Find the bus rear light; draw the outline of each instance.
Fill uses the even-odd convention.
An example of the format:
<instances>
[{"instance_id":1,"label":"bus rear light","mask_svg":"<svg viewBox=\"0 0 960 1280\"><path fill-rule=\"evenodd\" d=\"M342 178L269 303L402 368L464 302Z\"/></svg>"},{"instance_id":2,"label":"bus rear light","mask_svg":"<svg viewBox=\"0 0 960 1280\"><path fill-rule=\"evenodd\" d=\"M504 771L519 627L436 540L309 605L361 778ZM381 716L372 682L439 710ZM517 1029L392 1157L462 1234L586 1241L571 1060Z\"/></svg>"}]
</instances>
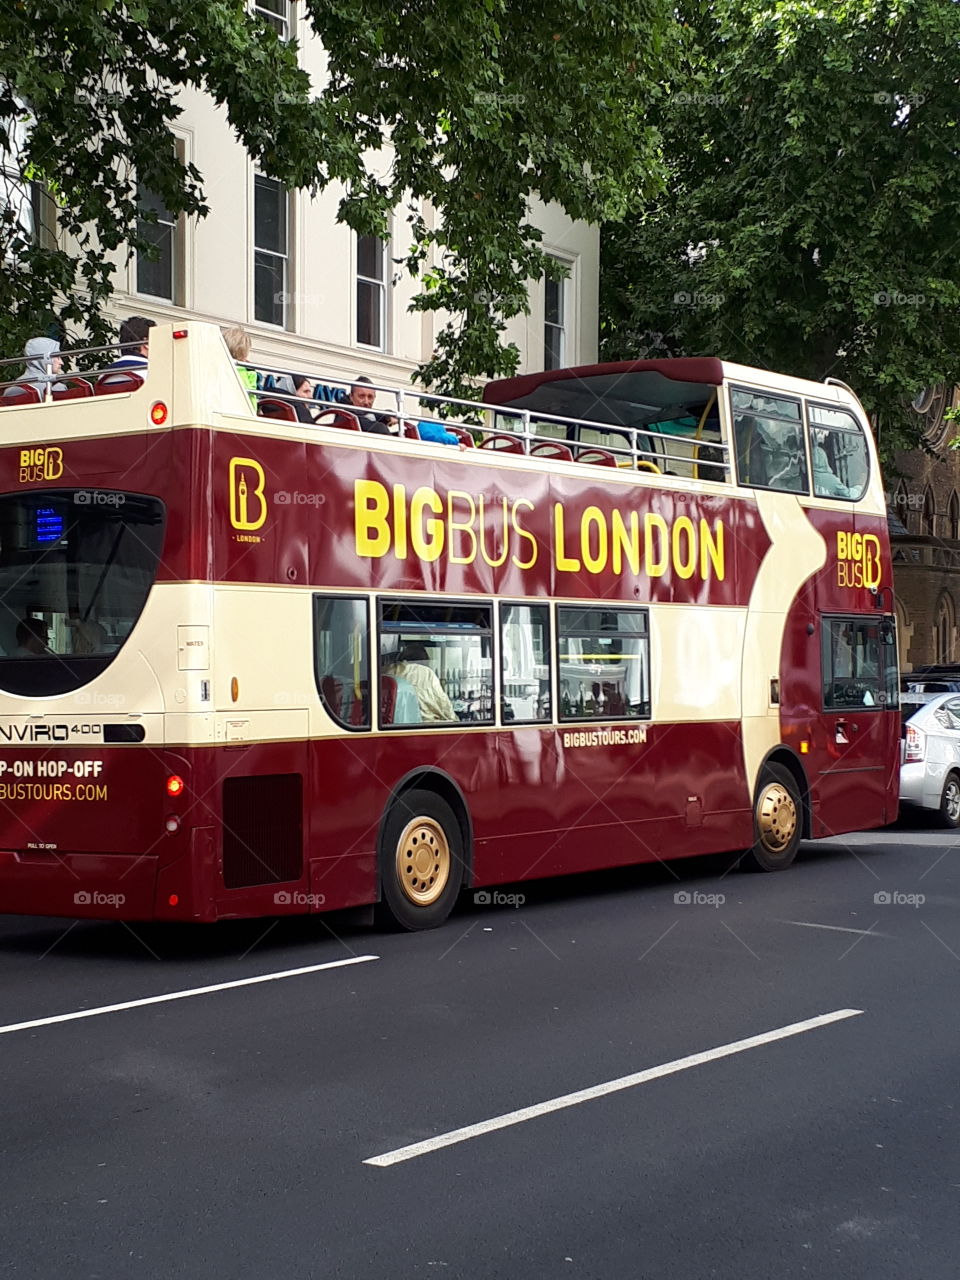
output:
<instances>
[{"instance_id":1,"label":"bus rear light","mask_svg":"<svg viewBox=\"0 0 960 1280\"><path fill-rule=\"evenodd\" d=\"M169 795L175 797L181 795L184 789L184 780L178 775L170 775L166 781L166 790Z\"/></svg>"},{"instance_id":2,"label":"bus rear light","mask_svg":"<svg viewBox=\"0 0 960 1280\"><path fill-rule=\"evenodd\" d=\"M168 896L168 905L172 907L176 907L179 902L179 898L178 894L174 893Z\"/></svg>"},{"instance_id":3,"label":"bus rear light","mask_svg":"<svg viewBox=\"0 0 960 1280\"><path fill-rule=\"evenodd\" d=\"M178 330L174 330L172 334L173 339L179 340L180 339L185 339L188 335L188 329L180 329Z\"/></svg>"},{"instance_id":4,"label":"bus rear light","mask_svg":"<svg viewBox=\"0 0 960 1280\"><path fill-rule=\"evenodd\" d=\"M800 754L803 755L809 754L810 750L810 744L809 740L802 740L799 745L800 747Z\"/></svg>"},{"instance_id":5,"label":"bus rear light","mask_svg":"<svg viewBox=\"0 0 960 1280\"><path fill-rule=\"evenodd\" d=\"M165 403L158 401L153 404L150 411L150 419L153 424L159 426L166 422L168 415L168 409Z\"/></svg>"},{"instance_id":6,"label":"bus rear light","mask_svg":"<svg viewBox=\"0 0 960 1280\"><path fill-rule=\"evenodd\" d=\"M925 735L914 726L907 725L904 762L918 762L924 760L925 746Z\"/></svg>"},{"instance_id":7,"label":"bus rear light","mask_svg":"<svg viewBox=\"0 0 960 1280\"><path fill-rule=\"evenodd\" d=\"M170 834L175 834L180 828L181 823L179 817L175 815L169 815L165 822L165 829Z\"/></svg>"},{"instance_id":8,"label":"bus rear light","mask_svg":"<svg viewBox=\"0 0 960 1280\"><path fill-rule=\"evenodd\" d=\"M239 683L237 677L233 677L231 680L231 698L233 702L237 702L239 697Z\"/></svg>"}]
</instances>

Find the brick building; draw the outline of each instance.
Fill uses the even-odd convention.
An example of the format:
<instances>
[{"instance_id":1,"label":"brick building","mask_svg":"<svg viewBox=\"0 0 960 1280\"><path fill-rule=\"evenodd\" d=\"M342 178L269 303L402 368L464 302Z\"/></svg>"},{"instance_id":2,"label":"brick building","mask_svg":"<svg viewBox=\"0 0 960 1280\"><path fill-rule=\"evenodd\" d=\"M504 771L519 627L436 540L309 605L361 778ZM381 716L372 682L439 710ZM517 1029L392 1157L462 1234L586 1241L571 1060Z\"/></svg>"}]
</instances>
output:
<instances>
[{"instance_id":1,"label":"brick building","mask_svg":"<svg viewBox=\"0 0 960 1280\"><path fill-rule=\"evenodd\" d=\"M914 405L922 415L925 449L897 453L887 471L887 483L901 669L910 670L929 663L960 662L960 638L957 621L960 614L960 451L950 448L950 441L960 433L960 425L944 419L946 409L960 402L960 395L955 389L951 396L942 388L925 393Z\"/></svg>"}]
</instances>

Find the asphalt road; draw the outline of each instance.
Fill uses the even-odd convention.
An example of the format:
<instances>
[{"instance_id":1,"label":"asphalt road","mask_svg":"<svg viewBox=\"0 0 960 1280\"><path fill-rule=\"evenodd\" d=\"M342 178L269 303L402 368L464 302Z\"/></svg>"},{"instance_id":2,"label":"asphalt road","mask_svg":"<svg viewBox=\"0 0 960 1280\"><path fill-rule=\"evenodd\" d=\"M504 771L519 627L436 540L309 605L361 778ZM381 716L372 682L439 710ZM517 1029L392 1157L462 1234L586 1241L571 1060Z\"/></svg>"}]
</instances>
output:
<instances>
[{"instance_id":1,"label":"asphalt road","mask_svg":"<svg viewBox=\"0 0 960 1280\"><path fill-rule=\"evenodd\" d=\"M725 876L715 859L515 887L522 904L466 902L442 929L420 935L387 935L329 920L168 929L0 918L0 1027L40 1024L0 1033L0 1274L19 1277L392 1278L415 1277L857 1277L957 1277L960 1272L960 1137L957 1064L960 1059L960 841L944 832L895 830L809 846L787 874ZM311 972L58 1022L48 1018L302 968ZM507 1124L381 1166L365 1162L520 1110ZM621 1086L582 1098L578 1092L617 1081ZM796 1025L837 1012L838 1018L805 1029ZM315 967L366 956L378 958L332 968Z\"/></svg>"}]
</instances>

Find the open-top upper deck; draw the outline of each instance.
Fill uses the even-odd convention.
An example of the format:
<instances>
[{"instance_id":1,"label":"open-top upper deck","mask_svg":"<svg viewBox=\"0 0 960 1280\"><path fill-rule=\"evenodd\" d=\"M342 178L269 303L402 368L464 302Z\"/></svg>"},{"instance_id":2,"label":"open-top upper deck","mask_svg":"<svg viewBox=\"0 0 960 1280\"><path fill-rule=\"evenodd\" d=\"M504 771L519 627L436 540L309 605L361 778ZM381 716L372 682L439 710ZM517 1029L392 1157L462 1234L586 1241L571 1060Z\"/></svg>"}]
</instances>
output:
<instances>
[{"instance_id":1,"label":"open-top upper deck","mask_svg":"<svg viewBox=\"0 0 960 1280\"><path fill-rule=\"evenodd\" d=\"M718 487L789 492L816 505L855 502L861 510L882 516L884 503L875 449L863 409L850 390L837 382L816 383L708 358L633 361L535 373L489 383L481 401L456 400L409 387L379 387L378 412L392 414L400 425L396 436L363 434L366 450L446 456L448 447L419 439L418 423L440 424L459 439L462 460L493 460L504 467L599 475L642 484L709 492ZM259 368L254 390L234 364L215 325L193 324L185 328L158 325L151 333L149 369L108 373L112 352L75 353L81 371L61 374L44 386L14 380L15 361L0 365L0 412L5 442L29 448L87 438L162 432L199 427L299 441L359 443L360 421L347 402L348 384L316 378L311 400L296 398L288 372ZM24 459L44 480L41 453ZM306 410L317 417L315 422L302 422Z\"/></svg>"}]
</instances>

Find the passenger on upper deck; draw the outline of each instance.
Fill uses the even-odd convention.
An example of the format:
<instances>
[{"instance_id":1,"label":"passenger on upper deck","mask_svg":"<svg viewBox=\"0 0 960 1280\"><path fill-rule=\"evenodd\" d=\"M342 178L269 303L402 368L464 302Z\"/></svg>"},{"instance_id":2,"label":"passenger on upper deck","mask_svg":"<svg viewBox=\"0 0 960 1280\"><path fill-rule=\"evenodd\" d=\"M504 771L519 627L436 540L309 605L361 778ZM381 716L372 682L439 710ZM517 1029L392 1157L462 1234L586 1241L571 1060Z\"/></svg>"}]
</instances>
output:
<instances>
[{"instance_id":1,"label":"passenger on upper deck","mask_svg":"<svg viewBox=\"0 0 960 1280\"><path fill-rule=\"evenodd\" d=\"M61 372L63 363L58 344L54 339L46 337L35 337L27 340L24 349L26 360L25 372L18 382L35 384L41 395L47 383L52 383L52 390L63 390L65 384L54 381L55 376ZM3 391L4 396L16 394L16 388L12 386Z\"/></svg>"},{"instance_id":2,"label":"passenger on upper deck","mask_svg":"<svg viewBox=\"0 0 960 1280\"><path fill-rule=\"evenodd\" d=\"M373 412L376 394L369 378L361 375L357 377L351 388L347 401L341 407L355 414L359 421L362 430L379 434L396 434L398 423L395 415Z\"/></svg>"},{"instance_id":3,"label":"passenger on upper deck","mask_svg":"<svg viewBox=\"0 0 960 1280\"><path fill-rule=\"evenodd\" d=\"M303 374L291 374L294 390L294 394L297 399L292 403L299 422L314 425L320 407L303 402L315 400L313 379Z\"/></svg>"},{"instance_id":4,"label":"passenger on upper deck","mask_svg":"<svg viewBox=\"0 0 960 1280\"><path fill-rule=\"evenodd\" d=\"M123 354L107 368L111 371L146 372L148 365L149 330L155 326L155 321L139 316L131 316L122 322L119 329L119 342Z\"/></svg>"},{"instance_id":5,"label":"passenger on upper deck","mask_svg":"<svg viewBox=\"0 0 960 1280\"><path fill-rule=\"evenodd\" d=\"M253 393L257 390L258 382L256 370L244 366L249 357L252 343L250 336L242 325L236 325L222 330L222 336L230 354L238 366L238 374L250 392L252 405L256 410L256 398Z\"/></svg>"}]
</instances>

